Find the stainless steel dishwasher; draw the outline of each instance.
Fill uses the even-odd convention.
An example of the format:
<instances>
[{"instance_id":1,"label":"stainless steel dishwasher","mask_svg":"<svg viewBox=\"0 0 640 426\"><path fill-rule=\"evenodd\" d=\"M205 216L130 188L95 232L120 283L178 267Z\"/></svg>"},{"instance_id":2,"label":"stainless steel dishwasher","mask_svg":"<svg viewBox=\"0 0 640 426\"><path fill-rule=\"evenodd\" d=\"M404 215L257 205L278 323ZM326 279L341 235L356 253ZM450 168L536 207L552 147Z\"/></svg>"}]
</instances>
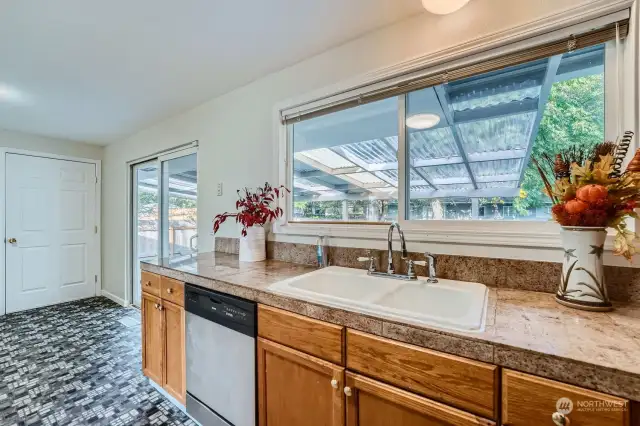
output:
<instances>
[{"instance_id":1,"label":"stainless steel dishwasher","mask_svg":"<svg viewBox=\"0 0 640 426\"><path fill-rule=\"evenodd\" d=\"M256 303L187 284L185 290L186 330L186 385L187 389L186 406L187 413L203 426L253 426L257 425L256 414L256 343L257 326Z\"/></svg>"}]
</instances>

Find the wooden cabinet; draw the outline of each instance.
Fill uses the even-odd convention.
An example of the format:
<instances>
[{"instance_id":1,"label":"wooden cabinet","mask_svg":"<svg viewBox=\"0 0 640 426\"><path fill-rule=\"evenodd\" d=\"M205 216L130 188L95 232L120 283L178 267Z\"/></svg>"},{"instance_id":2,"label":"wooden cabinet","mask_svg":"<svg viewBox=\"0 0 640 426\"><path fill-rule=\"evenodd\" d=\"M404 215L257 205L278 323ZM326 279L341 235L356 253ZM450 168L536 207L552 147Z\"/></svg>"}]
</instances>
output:
<instances>
[{"instance_id":1,"label":"wooden cabinet","mask_svg":"<svg viewBox=\"0 0 640 426\"><path fill-rule=\"evenodd\" d=\"M141 271L141 281L142 291L155 296L160 297L161 293L160 277L159 275L144 271Z\"/></svg>"},{"instance_id":2,"label":"wooden cabinet","mask_svg":"<svg viewBox=\"0 0 640 426\"><path fill-rule=\"evenodd\" d=\"M393 425L412 426L451 426L496 425L493 422L397 388L357 374L347 372L345 393L347 397L347 426L389 426Z\"/></svg>"},{"instance_id":3,"label":"wooden cabinet","mask_svg":"<svg viewBox=\"0 0 640 426\"><path fill-rule=\"evenodd\" d=\"M269 340L288 346L336 364L344 365L344 327L317 320L263 305L258 305L258 335Z\"/></svg>"},{"instance_id":4,"label":"wooden cabinet","mask_svg":"<svg viewBox=\"0 0 640 426\"><path fill-rule=\"evenodd\" d=\"M497 420L499 403L499 368L493 365L467 359L383 338L352 330L347 330L347 368L365 375L463 410L488 418Z\"/></svg>"},{"instance_id":5,"label":"wooden cabinet","mask_svg":"<svg viewBox=\"0 0 640 426\"><path fill-rule=\"evenodd\" d=\"M142 320L142 366L144 375L159 384L163 383L164 359L163 353L164 341L164 327L163 314L160 308L162 302L160 298L144 292L142 294L141 312Z\"/></svg>"},{"instance_id":6,"label":"wooden cabinet","mask_svg":"<svg viewBox=\"0 0 640 426\"><path fill-rule=\"evenodd\" d=\"M344 368L323 360L262 338L258 338L258 382L259 426L291 426L295 425L316 426L344 426Z\"/></svg>"},{"instance_id":7,"label":"wooden cabinet","mask_svg":"<svg viewBox=\"0 0 640 426\"><path fill-rule=\"evenodd\" d=\"M184 283L181 282L174 279L162 276L160 280L161 296L163 300L166 300L176 305L180 306L184 306Z\"/></svg>"},{"instance_id":8,"label":"wooden cabinet","mask_svg":"<svg viewBox=\"0 0 640 426\"><path fill-rule=\"evenodd\" d=\"M186 396L186 365L185 342L185 312L183 308L167 301L163 301L164 325L165 330L164 353L165 372L163 386L166 391L184 404Z\"/></svg>"},{"instance_id":9,"label":"wooden cabinet","mask_svg":"<svg viewBox=\"0 0 640 426\"><path fill-rule=\"evenodd\" d=\"M526 374L509 370L504 370L502 388L502 416L503 426L546 425L562 424L561 415L566 417L565 424L573 426L629 426L630 410L629 401L597 392ZM571 411L567 414L559 412L558 401L567 398L561 408ZM555 424L552 417L556 412L559 418Z\"/></svg>"},{"instance_id":10,"label":"wooden cabinet","mask_svg":"<svg viewBox=\"0 0 640 426\"><path fill-rule=\"evenodd\" d=\"M142 358L143 374L160 386L169 394L184 405L186 401L186 367L185 344L185 313L182 299L179 305L173 302L178 301L175 294L183 294L184 284L164 277L160 277L154 274L143 272L141 283L143 292L141 305L142 325ZM175 289L170 292L160 290L169 288ZM171 301L164 296L169 296Z\"/></svg>"}]
</instances>

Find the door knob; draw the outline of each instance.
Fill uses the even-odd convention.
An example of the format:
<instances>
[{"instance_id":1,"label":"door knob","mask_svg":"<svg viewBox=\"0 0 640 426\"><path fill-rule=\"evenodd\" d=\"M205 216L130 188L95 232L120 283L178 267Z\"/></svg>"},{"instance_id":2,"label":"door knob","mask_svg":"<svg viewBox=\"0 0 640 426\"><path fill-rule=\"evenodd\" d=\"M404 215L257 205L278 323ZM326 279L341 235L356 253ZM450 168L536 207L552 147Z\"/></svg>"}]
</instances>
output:
<instances>
[{"instance_id":1,"label":"door knob","mask_svg":"<svg viewBox=\"0 0 640 426\"><path fill-rule=\"evenodd\" d=\"M13 244L17 243L17 239L15 238L11 238L7 239L7 242L11 244Z\"/></svg>"},{"instance_id":2,"label":"door knob","mask_svg":"<svg viewBox=\"0 0 640 426\"><path fill-rule=\"evenodd\" d=\"M556 412L552 414L552 419L555 425L560 426L568 426L570 425L570 421L568 417L567 417L561 413L557 412Z\"/></svg>"}]
</instances>

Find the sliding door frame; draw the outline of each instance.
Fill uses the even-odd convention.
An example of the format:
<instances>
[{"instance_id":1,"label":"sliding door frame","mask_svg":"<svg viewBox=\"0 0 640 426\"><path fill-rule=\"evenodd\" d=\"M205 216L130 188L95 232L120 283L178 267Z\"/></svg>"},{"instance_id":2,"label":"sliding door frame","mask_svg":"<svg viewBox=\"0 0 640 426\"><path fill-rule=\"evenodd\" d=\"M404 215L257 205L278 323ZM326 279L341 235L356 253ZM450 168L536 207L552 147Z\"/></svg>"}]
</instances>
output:
<instances>
[{"instance_id":1,"label":"sliding door frame","mask_svg":"<svg viewBox=\"0 0 640 426\"><path fill-rule=\"evenodd\" d=\"M156 173L156 177L158 184L157 188L158 200L157 204L158 212L158 227L157 231L158 239L158 248L157 252L158 258L161 258L162 251L161 242L161 207L161 163L157 159L148 160L130 165L131 185L131 192L132 196L131 203L130 218L132 225L132 231L129 236L131 247L131 256L138 254L138 243L137 232L138 228L137 224L138 218L138 183L136 169L145 165L155 164L157 168ZM131 286L131 304L135 306L135 290L136 286ZM138 277L135 272L135 268L131 269L131 279L134 280ZM131 267L136 266L132 259Z\"/></svg>"},{"instance_id":2,"label":"sliding door frame","mask_svg":"<svg viewBox=\"0 0 640 426\"><path fill-rule=\"evenodd\" d=\"M6 162L7 154L14 154L59 160L93 164L95 167L96 183L96 198L94 208L96 232L95 233L97 252L92 254L91 257L96 277L95 282L95 295L98 296L102 295L102 257L101 234L102 230L101 221L101 187L102 183L101 172L101 160L92 159L60 155L12 148L0 147L0 202L4 207L0 209L0 248L1 269L0 274L0 317L6 313L6 209Z\"/></svg>"},{"instance_id":3,"label":"sliding door frame","mask_svg":"<svg viewBox=\"0 0 640 426\"><path fill-rule=\"evenodd\" d=\"M136 252L135 240L137 232L134 219L136 196L137 189L134 191L135 180L134 167L142 164L154 162L158 162L158 176L159 224L159 245L158 256L160 260L164 256L162 235L164 224L164 219L162 211L163 201L162 187L163 169L163 162L173 159L193 154L198 152L198 140L167 150L159 152L134 160L130 161L125 164L126 184L126 246L124 251L125 259L125 288L125 299L115 300L123 306L128 306L133 304L133 296L134 286L141 283L135 283L134 268L137 262L132 258ZM113 300L118 299L112 297Z\"/></svg>"}]
</instances>

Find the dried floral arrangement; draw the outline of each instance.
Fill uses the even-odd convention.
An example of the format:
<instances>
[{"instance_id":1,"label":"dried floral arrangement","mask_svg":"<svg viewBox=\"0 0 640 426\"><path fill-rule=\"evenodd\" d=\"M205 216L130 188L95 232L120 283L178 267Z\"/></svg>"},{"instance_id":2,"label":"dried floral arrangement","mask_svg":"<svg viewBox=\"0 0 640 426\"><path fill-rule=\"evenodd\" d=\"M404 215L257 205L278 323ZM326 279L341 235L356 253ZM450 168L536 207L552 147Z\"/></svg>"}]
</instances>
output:
<instances>
[{"instance_id":1,"label":"dried floral arrangement","mask_svg":"<svg viewBox=\"0 0 640 426\"><path fill-rule=\"evenodd\" d=\"M247 236L247 229L256 225L261 226L271 220L275 220L283 215L283 209L279 207L272 207L271 204L279 198L284 196L286 192L290 192L290 190L283 186L277 187L272 187L267 181L263 187L258 187L253 193L248 187L237 191L239 199L236 202L237 213L225 213L216 215L214 219L213 230L216 234L221 226L229 217L235 217L237 223L243 224L242 236Z\"/></svg>"},{"instance_id":2,"label":"dried floral arrangement","mask_svg":"<svg viewBox=\"0 0 640 426\"><path fill-rule=\"evenodd\" d=\"M633 132L627 132L619 142L604 142L597 145L591 153L586 153L575 146L553 156L546 154L532 159L540 174L545 187L544 191L553 201L552 216L561 226L610 227L616 230L614 253L630 260L636 251L633 242L638 236L628 229L625 220L630 217L638 218L635 208L640 200L640 148L623 172L623 163L631 143Z\"/></svg>"}]
</instances>

